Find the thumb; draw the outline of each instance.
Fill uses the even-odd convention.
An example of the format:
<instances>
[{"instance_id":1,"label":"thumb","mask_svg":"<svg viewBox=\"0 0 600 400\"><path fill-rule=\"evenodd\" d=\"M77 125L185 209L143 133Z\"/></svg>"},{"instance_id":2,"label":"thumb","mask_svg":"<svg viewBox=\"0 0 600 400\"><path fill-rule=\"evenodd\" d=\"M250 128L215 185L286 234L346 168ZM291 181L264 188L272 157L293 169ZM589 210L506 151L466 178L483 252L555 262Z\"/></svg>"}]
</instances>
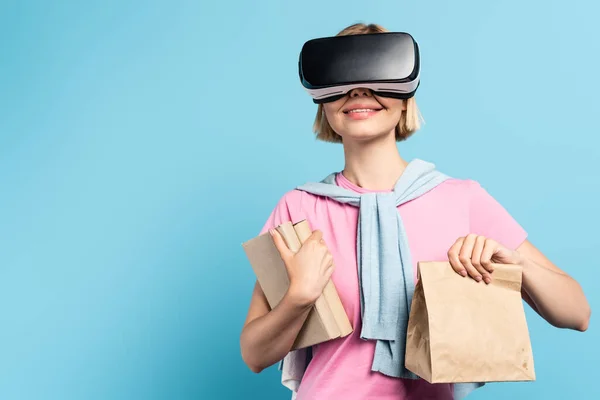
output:
<instances>
[{"instance_id":1,"label":"thumb","mask_svg":"<svg viewBox=\"0 0 600 400\"><path fill-rule=\"evenodd\" d=\"M275 229L270 229L269 231L273 239L275 245L279 253L286 265L288 261L294 254L288 247L280 233Z\"/></svg>"},{"instance_id":2,"label":"thumb","mask_svg":"<svg viewBox=\"0 0 600 400\"><path fill-rule=\"evenodd\" d=\"M507 248L499 244L492 257L492 260L502 264L518 264L520 260L519 259L519 255L517 252Z\"/></svg>"}]
</instances>

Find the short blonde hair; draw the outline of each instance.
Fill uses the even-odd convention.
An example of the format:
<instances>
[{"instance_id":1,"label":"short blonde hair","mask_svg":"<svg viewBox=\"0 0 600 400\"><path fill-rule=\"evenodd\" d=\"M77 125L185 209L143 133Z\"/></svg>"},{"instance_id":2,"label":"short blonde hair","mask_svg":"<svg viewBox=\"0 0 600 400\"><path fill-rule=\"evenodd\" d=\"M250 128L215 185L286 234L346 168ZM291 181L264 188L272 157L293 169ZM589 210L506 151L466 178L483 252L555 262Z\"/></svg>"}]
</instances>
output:
<instances>
[{"instance_id":1,"label":"short blonde hair","mask_svg":"<svg viewBox=\"0 0 600 400\"><path fill-rule=\"evenodd\" d=\"M399 123L395 129L395 137L397 142L407 139L415 132L420 129L423 120L414 96L406 100L406 110L402 112ZM324 112L323 105L319 104L315 120L313 126L313 130L318 140L336 143L342 143L342 138L333 130L328 122ZM388 30L377 24L372 24L356 23L345 28L335 36L343 36L361 34L368 34L388 32Z\"/></svg>"}]
</instances>

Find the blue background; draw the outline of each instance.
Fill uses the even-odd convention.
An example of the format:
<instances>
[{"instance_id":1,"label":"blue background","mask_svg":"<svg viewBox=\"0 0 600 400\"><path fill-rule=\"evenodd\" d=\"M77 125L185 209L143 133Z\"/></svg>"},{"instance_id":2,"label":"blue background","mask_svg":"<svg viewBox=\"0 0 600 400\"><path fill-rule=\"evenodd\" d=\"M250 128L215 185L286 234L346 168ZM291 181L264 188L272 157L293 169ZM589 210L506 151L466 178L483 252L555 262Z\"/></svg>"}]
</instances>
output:
<instances>
[{"instance_id":1,"label":"blue background","mask_svg":"<svg viewBox=\"0 0 600 400\"><path fill-rule=\"evenodd\" d=\"M240 244L257 233L281 194L297 185L343 168L342 147L315 141L311 129L316 108L297 82L297 55L303 42L313 37L332 35L353 22L377 22L392 30L410 31L419 41L423 59L423 80L417 98L427 123L421 131L399 147L403 157L429 159L447 174L479 180L530 233L530 239L561 267L581 282L593 308L599 306L597 260L600 193L597 162L600 157L597 123L600 85L596 19L600 6L591 0L557 1L450 2L350 1L102 1L2 1L0 11L0 399L289 399L290 392L280 384L275 366L256 376L241 361L238 341L254 279ZM471 399L598 398L598 331L594 317L587 333L554 329L527 308L538 379L535 383L492 384L472 395Z\"/></svg>"}]
</instances>

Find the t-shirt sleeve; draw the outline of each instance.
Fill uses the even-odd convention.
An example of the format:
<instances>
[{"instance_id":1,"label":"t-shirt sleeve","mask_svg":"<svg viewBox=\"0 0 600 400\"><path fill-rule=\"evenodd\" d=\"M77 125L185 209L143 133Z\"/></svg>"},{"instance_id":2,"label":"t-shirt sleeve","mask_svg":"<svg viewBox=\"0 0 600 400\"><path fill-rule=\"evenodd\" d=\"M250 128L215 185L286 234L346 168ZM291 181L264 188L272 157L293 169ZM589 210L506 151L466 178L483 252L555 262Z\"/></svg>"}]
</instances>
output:
<instances>
[{"instance_id":1,"label":"t-shirt sleeve","mask_svg":"<svg viewBox=\"0 0 600 400\"><path fill-rule=\"evenodd\" d=\"M295 223L304 218L302 212L302 207L301 203L302 197L302 192L294 190L286 193L285 195L281 197L271 212L263 226L260 232L260 234L266 233L268 230L286 222L290 222Z\"/></svg>"},{"instance_id":2,"label":"t-shirt sleeve","mask_svg":"<svg viewBox=\"0 0 600 400\"><path fill-rule=\"evenodd\" d=\"M470 232L492 239L506 247L513 250L519 247L527 238L527 233L523 227L514 219L504 207L477 182L471 180L469 213L470 215Z\"/></svg>"}]
</instances>

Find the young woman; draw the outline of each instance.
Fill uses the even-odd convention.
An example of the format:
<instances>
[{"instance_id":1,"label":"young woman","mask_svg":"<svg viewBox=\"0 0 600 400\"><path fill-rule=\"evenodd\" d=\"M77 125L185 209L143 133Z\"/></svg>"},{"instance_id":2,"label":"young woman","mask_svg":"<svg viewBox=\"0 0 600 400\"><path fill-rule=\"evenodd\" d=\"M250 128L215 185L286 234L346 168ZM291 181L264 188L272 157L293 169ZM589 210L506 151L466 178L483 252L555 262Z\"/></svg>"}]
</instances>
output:
<instances>
[{"instance_id":1,"label":"young woman","mask_svg":"<svg viewBox=\"0 0 600 400\"><path fill-rule=\"evenodd\" d=\"M361 339L361 302L357 264L357 228L359 208L302 190L290 190L280 199L260 233L270 231L286 265L290 278L290 288L280 304L271 310L259 285L255 284L247 317L241 336L241 356L251 370L257 373L283 359L288 353L311 307L321 293L329 278L333 280L354 329L350 336L314 346L312 359L304 372L296 394L298 399L376 399L380 400L453 399L452 385L432 384L420 379L402 379L371 371L375 342ZM590 308L579 284L555 265L528 241L526 232L493 197L475 181L450 178L413 200L397 207L407 233L414 272L418 261L448 260L456 273L484 284L491 282L491 262L517 264L523 267L523 299L540 315L555 327L586 331L590 315ZM335 185L359 194L390 192L411 163L398 154L397 142L406 139L419 129L419 114L414 96L407 100L379 97L367 89L356 87L339 100L319 105L314 127L318 139L342 144L345 158L344 169L335 175ZM274 227L287 221L296 222L306 218L315 231L297 254L290 253ZM337 35L347 35L386 32L381 26L357 24L345 29Z\"/></svg>"}]
</instances>

